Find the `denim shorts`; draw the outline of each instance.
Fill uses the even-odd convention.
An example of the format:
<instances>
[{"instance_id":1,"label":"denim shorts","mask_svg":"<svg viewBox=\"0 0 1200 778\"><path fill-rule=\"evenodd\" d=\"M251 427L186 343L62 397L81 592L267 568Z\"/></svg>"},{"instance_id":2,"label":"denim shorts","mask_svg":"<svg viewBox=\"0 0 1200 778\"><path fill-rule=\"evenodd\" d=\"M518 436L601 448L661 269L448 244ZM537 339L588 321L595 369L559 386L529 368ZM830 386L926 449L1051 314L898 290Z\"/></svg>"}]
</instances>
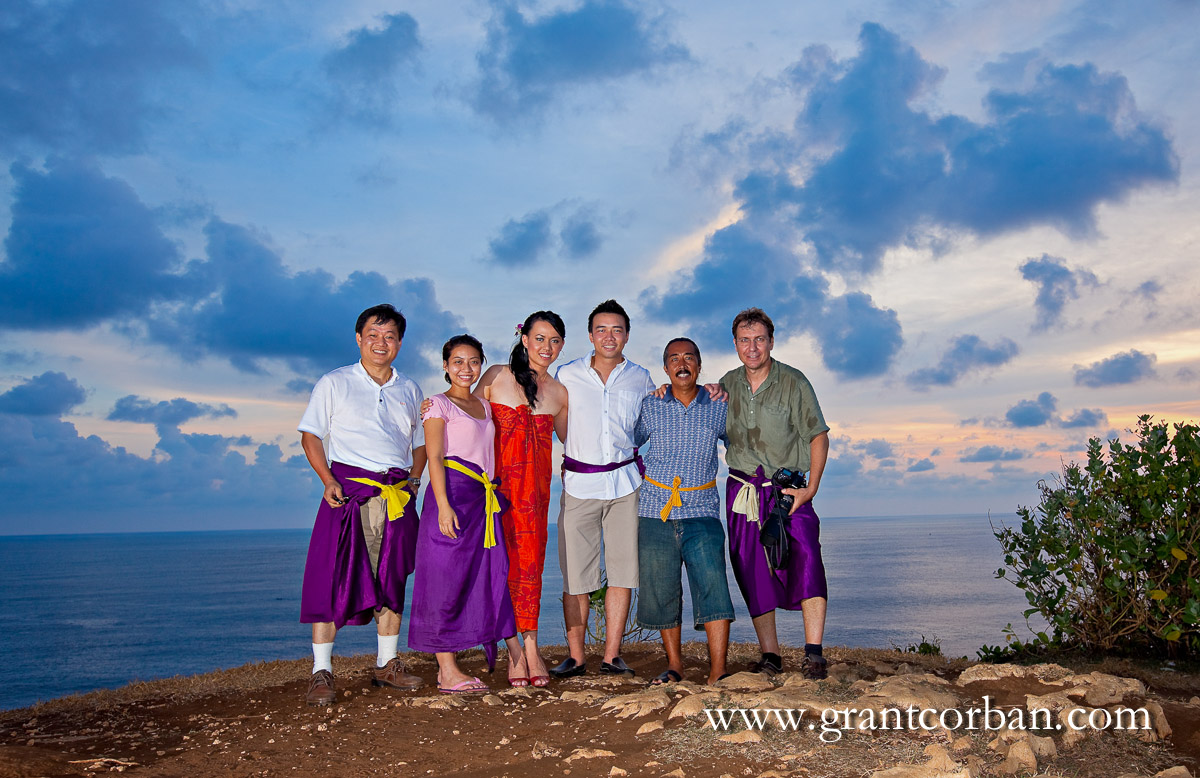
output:
<instances>
[{"instance_id":1,"label":"denim shorts","mask_svg":"<svg viewBox=\"0 0 1200 778\"><path fill-rule=\"evenodd\" d=\"M707 621L735 620L726 574L725 535L721 520L712 517L679 519L664 521L656 517L639 517L638 532L638 546L640 585L638 595L637 624L643 628L660 630L680 627L682 618L682 568L685 564L692 599L694 627L699 631Z\"/></svg>"}]
</instances>

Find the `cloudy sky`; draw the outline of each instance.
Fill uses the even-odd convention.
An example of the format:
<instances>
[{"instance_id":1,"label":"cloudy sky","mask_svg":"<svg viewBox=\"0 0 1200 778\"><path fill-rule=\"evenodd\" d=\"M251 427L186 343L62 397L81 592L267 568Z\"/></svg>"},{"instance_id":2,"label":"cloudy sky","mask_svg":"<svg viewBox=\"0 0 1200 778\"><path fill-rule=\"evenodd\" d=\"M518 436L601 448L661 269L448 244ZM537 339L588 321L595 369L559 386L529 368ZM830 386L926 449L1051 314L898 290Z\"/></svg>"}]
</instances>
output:
<instances>
[{"instance_id":1,"label":"cloudy sky","mask_svg":"<svg viewBox=\"0 0 1200 778\"><path fill-rule=\"evenodd\" d=\"M13 0L0 14L0 366L0 533L307 526L319 491L299 450L296 426L315 377L356 358L352 322L364 306L391 300L410 320L398 365L431 393L442 390L438 348L449 334L472 331L498 361L512 345L513 326L532 310L551 307L567 320L567 359L587 353L586 312L607 296L624 302L634 319L627 355L654 370L667 338L688 333L701 342L710 381L736 364L727 323L739 309L758 304L777 320L776 355L810 376L832 429L832 458L816 506L822 516L1010 512L1036 500L1036 482L1080 455L1089 436L1123 436L1142 412L1173 421L1200 418L1200 271L1198 267L1200 3L1008 2L857 3L570 0L566 2L213 0L209 2Z\"/></svg>"}]
</instances>

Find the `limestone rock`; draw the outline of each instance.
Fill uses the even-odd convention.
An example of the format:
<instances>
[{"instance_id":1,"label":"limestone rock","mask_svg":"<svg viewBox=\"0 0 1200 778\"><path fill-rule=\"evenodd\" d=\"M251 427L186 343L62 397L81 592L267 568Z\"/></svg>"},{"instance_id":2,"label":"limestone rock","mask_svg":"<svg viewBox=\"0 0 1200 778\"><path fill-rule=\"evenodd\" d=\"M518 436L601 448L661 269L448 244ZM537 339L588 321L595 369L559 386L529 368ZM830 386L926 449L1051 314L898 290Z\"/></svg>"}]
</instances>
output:
<instances>
[{"instance_id":1,"label":"limestone rock","mask_svg":"<svg viewBox=\"0 0 1200 778\"><path fill-rule=\"evenodd\" d=\"M720 698L720 694L709 692L686 697L676 704L669 714L668 719L701 715L705 709L709 707Z\"/></svg>"},{"instance_id":2,"label":"limestone rock","mask_svg":"<svg viewBox=\"0 0 1200 778\"><path fill-rule=\"evenodd\" d=\"M551 758L560 756L562 751L541 741L535 741L531 753L532 758L536 760L549 757Z\"/></svg>"},{"instance_id":3,"label":"limestone rock","mask_svg":"<svg viewBox=\"0 0 1200 778\"><path fill-rule=\"evenodd\" d=\"M776 677L782 680L781 688L785 689L802 688L812 690L817 689L817 683L814 681L805 677L803 673L787 673Z\"/></svg>"},{"instance_id":4,"label":"limestone rock","mask_svg":"<svg viewBox=\"0 0 1200 778\"><path fill-rule=\"evenodd\" d=\"M968 770L946 771L924 765L920 766L905 764L870 773L868 778L972 778Z\"/></svg>"},{"instance_id":5,"label":"limestone rock","mask_svg":"<svg viewBox=\"0 0 1200 778\"><path fill-rule=\"evenodd\" d=\"M1044 709L1055 713L1079 707L1078 703L1067 696L1067 692L1060 691L1042 695L1026 695L1026 706L1027 710Z\"/></svg>"},{"instance_id":6,"label":"limestone rock","mask_svg":"<svg viewBox=\"0 0 1200 778\"><path fill-rule=\"evenodd\" d=\"M1149 713L1151 729L1140 731L1139 738L1147 742L1153 742L1171 737L1172 731L1162 706L1156 701L1148 700L1141 706Z\"/></svg>"},{"instance_id":7,"label":"limestone rock","mask_svg":"<svg viewBox=\"0 0 1200 778\"><path fill-rule=\"evenodd\" d=\"M592 704L602 701L607 700L611 695L595 690L589 689L581 691L567 691L562 693L560 697L563 701L568 701L577 702L583 704Z\"/></svg>"},{"instance_id":8,"label":"limestone rock","mask_svg":"<svg viewBox=\"0 0 1200 778\"><path fill-rule=\"evenodd\" d=\"M1181 766L1177 766L1162 771L1156 774L1154 778L1193 778L1190 772L1186 767Z\"/></svg>"},{"instance_id":9,"label":"limestone rock","mask_svg":"<svg viewBox=\"0 0 1200 778\"><path fill-rule=\"evenodd\" d=\"M856 707L866 707L878 710L889 708L907 709L910 705L922 709L943 710L957 706L960 701L956 694L950 691L948 682L930 674L910 675L889 677L873 684L871 690L858 699Z\"/></svg>"},{"instance_id":10,"label":"limestone rock","mask_svg":"<svg viewBox=\"0 0 1200 778\"><path fill-rule=\"evenodd\" d=\"M682 768L677 768L677 769L668 773L663 774L662 778L685 778L686 774Z\"/></svg>"},{"instance_id":11,"label":"limestone rock","mask_svg":"<svg viewBox=\"0 0 1200 778\"><path fill-rule=\"evenodd\" d=\"M713 687L733 691L762 691L774 688L774 684L762 674L743 671L713 683Z\"/></svg>"},{"instance_id":12,"label":"limestone rock","mask_svg":"<svg viewBox=\"0 0 1200 778\"><path fill-rule=\"evenodd\" d=\"M1073 675L1071 671L1056 664L1042 664L1031 666L1026 666L1011 664L978 664L964 670L957 679L957 684L961 686L973 682L999 680L1007 678L1032 678L1045 683L1059 683L1069 678Z\"/></svg>"},{"instance_id":13,"label":"limestone rock","mask_svg":"<svg viewBox=\"0 0 1200 778\"><path fill-rule=\"evenodd\" d=\"M653 688L648 690L611 698L603 704L602 711L615 710L618 718L638 717L666 707L671 704L671 700L664 690Z\"/></svg>"},{"instance_id":14,"label":"limestone rock","mask_svg":"<svg viewBox=\"0 0 1200 778\"><path fill-rule=\"evenodd\" d=\"M602 749L586 748L578 748L568 757L564 760L564 764L583 759L590 759L617 756L614 752Z\"/></svg>"},{"instance_id":15,"label":"limestone rock","mask_svg":"<svg viewBox=\"0 0 1200 778\"><path fill-rule=\"evenodd\" d=\"M483 702L488 705L491 706L503 705L504 704L503 700L499 697L493 694L488 694L483 697Z\"/></svg>"},{"instance_id":16,"label":"limestone rock","mask_svg":"<svg viewBox=\"0 0 1200 778\"><path fill-rule=\"evenodd\" d=\"M1036 759L1043 761L1048 760L1052 760L1057 758L1057 748L1052 738L1048 737L1039 737L1029 733L1025 741L1030 747Z\"/></svg>"},{"instance_id":17,"label":"limestone rock","mask_svg":"<svg viewBox=\"0 0 1200 778\"><path fill-rule=\"evenodd\" d=\"M1089 706L1098 707L1120 702L1127 696L1145 697L1146 689L1143 683L1135 679L1120 677L1098 672L1093 672L1086 675L1075 676L1070 679L1071 688L1066 691L1067 695L1074 698L1082 697Z\"/></svg>"},{"instance_id":18,"label":"limestone rock","mask_svg":"<svg viewBox=\"0 0 1200 778\"><path fill-rule=\"evenodd\" d=\"M926 763L925 767L945 771L956 771L960 766L949 754L943 746L935 744L931 744L924 749L924 753L930 757L930 761Z\"/></svg>"},{"instance_id":19,"label":"limestone rock","mask_svg":"<svg viewBox=\"0 0 1200 778\"><path fill-rule=\"evenodd\" d=\"M664 729L664 722L660 720L658 721L651 721L644 724L637 730L636 735L642 735Z\"/></svg>"},{"instance_id":20,"label":"limestone rock","mask_svg":"<svg viewBox=\"0 0 1200 778\"><path fill-rule=\"evenodd\" d=\"M610 770L609 774L610 778L617 778L628 775L627 771L617 766L613 766Z\"/></svg>"},{"instance_id":21,"label":"limestone rock","mask_svg":"<svg viewBox=\"0 0 1200 778\"><path fill-rule=\"evenodd\" d=\"M1025 771L1032 773L1037 771L1037 759L1027 740L1018 740L1009 747L1006 759L998 768L999 773L1010 775Z\"/></svg>"},{"instance_id":22,"label":"limestone rock","mask_svg":"<svg viewBox=\"0 0 1200 778\"><path fill-rule=\"evenodd\" d=\"M762 734L755 730L745 730L721 736L717 739L723 742L736 744L757 743L762 741Z\"/></svg>"},{"instance_id":23,"label":"limestone rock","mask_svg":"<svg viewBox=\"0 0 1200 778\"><path fill-rule=\"evenodd\" d=\"M969 751L972 749L973 745L972 739L968 735L963 735L954 740L950 746L950 750L956 753L964 753Z\"/></svg>"}]
</instances>

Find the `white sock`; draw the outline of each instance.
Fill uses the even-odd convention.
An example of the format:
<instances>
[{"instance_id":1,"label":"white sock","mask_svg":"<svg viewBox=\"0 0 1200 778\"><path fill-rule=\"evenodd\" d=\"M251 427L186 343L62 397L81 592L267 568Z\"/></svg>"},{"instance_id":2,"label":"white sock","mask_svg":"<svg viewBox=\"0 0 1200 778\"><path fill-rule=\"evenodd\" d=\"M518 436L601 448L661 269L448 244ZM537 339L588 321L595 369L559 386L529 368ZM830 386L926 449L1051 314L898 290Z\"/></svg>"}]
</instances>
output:
<instances>
[{"instance_id":1,"label":"white sock","mask_svg":"<svg viewBox=\"0 0 1200 778\"><path fill-rule=\"evenodd\" d=\"M399 635L387 636L377 635L378 646L377 663L377 667L382 668L397 655Z\"/></svg>"},{"instance_id":2,"label":"white sock","mask_svg":"<svg viewBox=\"0 0 1200 778\"><path fill-rule=\"evenodd\" d=\"M313 674L323 669L332 673L332 656L334 644L332 641L328 643L312 643L312 649L314 657Z\"/></svg>"}]
</instances>

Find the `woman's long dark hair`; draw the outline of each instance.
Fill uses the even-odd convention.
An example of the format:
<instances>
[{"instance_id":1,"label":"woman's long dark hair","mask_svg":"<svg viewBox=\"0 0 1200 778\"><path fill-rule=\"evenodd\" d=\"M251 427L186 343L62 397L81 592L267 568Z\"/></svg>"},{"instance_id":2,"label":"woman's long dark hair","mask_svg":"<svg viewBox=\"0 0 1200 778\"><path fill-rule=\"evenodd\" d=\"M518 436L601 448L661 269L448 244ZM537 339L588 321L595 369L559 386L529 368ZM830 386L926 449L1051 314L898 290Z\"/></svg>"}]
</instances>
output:
<instances>
[{"instance_id":1,"label":"woman's long dark hair","mask_svg":"<svg viewBox=\"0 0 1200 778\"><path fill-rule=\"evenodd\" d=\"M530 366L526 348L519 337L510 355L509 366L517 383L523 390L527 401L531 409L536 408L537 396L537 374ZM530 314L521 326L521 334L528 335L533 324L538 321L544 321L554 328L560 337L565 340L565 324L559 315L551 311L542 310Z\"/></svg>"}]
</instances>

